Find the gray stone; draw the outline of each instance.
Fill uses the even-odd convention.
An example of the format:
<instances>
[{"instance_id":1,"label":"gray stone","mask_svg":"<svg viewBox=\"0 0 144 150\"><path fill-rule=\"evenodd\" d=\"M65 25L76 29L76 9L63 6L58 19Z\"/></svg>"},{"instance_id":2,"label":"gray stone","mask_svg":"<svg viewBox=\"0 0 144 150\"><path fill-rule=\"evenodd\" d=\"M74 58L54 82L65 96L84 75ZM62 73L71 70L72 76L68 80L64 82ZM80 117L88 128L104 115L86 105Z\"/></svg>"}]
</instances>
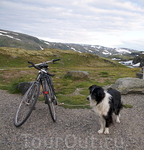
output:
<instances>
[{"instance_id":1,"label":"gray stone","mask_svg":"<svg viewBox=\"0 0 144 150\"><path fill-rule=\"evenodd\" d=\"M142 79L143 79L143 73L141 72L137 72L136 75L137 78Z\"/></svg>"},{"instance_id":2,"label":"gray stone","mask_svg":"<svg viewBox=\"0 0 144 150\"><path fill-rule=\"evenodd\" d=\"M137 93L144 94L144 80L142 79L127 77L129 78L121 78L116 81L115 84L111 85L110 87L115 89L121 92L121 94Z\"/></svg>"},{"instance_id":3,"label":"gray stone","mask_svg":"<svg viewBox=\"0 0 144 150\"><path fill-rule=\"evenodd\" d=\"M19 91L23 94L25 94L25 93L32 84L34 82L22 82L20 83L19 83L17 87Z\"/></svg>"},{"instance_id":4,"label":"gray stone","mask_svg":"<svg viewBox=\"0 0 144 150\"><path fill-rule=\"evenodd\" d=\"M78 79L89 79L89 73L85 71L68 71L66 75L63 77L67 78Z\"/></svg>"}]
</instances>

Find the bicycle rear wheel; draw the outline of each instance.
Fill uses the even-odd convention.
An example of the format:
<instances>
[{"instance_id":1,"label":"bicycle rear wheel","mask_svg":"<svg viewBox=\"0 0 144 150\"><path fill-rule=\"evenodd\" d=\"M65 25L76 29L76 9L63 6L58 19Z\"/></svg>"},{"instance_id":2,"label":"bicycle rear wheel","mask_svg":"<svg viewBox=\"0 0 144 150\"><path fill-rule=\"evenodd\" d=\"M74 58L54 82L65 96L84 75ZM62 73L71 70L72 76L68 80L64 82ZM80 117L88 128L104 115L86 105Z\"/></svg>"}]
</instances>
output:
<instances>
[{"instance_id":1,"label":"bicycle rear wheel","mask_svg":"<svg viewBox=\"0 0 144 150\"><path fill-rule=\"evenodd\" d=\"M57 120L56 115L55 106L54 102L56 101L56 97L53 90L51 82L51 80L48 76L47 78L45 78L43 83L44 85L43 84L44 93L45 101L48 105L48 106L52 120L55 122L56 122L56 118Z\"/></svg>"},{"instance_id":2,"label":"bicycle rear wheel","mask_svg":"<svg viewBox=\"0 0 144 150\"><path fill-rule=\"evenodd\" d=\"M34 109L34 107L37 101L39 95L40 85L38 82L34 82L27 91L22 98L22 99L19 105L15 116L14 123L15 126L18 127L22 125L27 120Z\"/></svg>"}]
</instances>

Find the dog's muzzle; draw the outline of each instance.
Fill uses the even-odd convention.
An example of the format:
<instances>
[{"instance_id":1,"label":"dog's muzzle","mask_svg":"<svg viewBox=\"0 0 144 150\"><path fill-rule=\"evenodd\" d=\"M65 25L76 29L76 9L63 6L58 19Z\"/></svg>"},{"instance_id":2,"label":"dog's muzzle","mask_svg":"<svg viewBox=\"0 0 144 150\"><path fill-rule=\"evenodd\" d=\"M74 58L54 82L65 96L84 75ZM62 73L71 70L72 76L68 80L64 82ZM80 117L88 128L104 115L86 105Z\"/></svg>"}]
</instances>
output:
<instances>
[{"instance_id":1,"label":"dog's muzzle","mask_svg":"<svg viewBox=\"0 0 144 150\"><path fill-rule=\"evenodd\" d=\"M87 98L88 101L90 101L89 95Z\"/></svg>"}]
</instances>

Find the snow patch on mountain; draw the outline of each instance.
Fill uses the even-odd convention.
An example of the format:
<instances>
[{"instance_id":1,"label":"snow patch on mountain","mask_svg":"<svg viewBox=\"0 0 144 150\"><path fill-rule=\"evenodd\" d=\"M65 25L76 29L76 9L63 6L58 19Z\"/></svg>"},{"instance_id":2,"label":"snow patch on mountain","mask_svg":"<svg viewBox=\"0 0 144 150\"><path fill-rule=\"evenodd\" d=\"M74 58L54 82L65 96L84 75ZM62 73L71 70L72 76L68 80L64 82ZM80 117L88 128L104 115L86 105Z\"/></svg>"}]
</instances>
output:
<instances>
[{"instance_id":1,"label":"snow patch on mountain","mask_svg":"<svg viewBox=\"0 0 144 150\"><path fill-rule=\"evenodd\" d=\"M111 54L108 50L104 50L102 53L105 55L111 55Z\"/></svg>"},{"instance_id":2,"label":"snow patch on mountain","mask_svg":"<svg viewBox=\"0 0 144 150\"><path fill-rule=\"evenodd\" d=\"M120 53L127 53L131 54L131 52L129 50L120 48L116 48L116 51Z\"/></svg>"},{"instance_id":3,"label":"snow patch on mountain","mask_svg":"<svg viewBox=\"0 0 144 150\"><path fill-rule=\"evenodd\" d=\"M13 36L1 34L0 35L4 36L8 36L6 37L14 39L17 40L21 40L18 38L14 38Z\"/></svg>"},{"instance_id":4,"label":"snow patch on mountain","mask_svg":"<svg viewBox=\"0 0 144 150\"><path fill-rule=\"evenodd\" d=\"M0 30L1 33L7 34L7 32L3 31Z\"/></svg>"},{"instance_id":5,"label":"snow patch on mountain","mask_svg":"<svg viewBox=\"0 0 144 150\"><path fill-rule=\"evenodd\" d=\"M16 40L20 40L21 42L21 39L17 38L14 37L8 34L10 32L1 31L0 29L0 34L1 36L5 36L9 38L15 39ZM14 33L12 34L19 35L15 33Z\"/></svg>"},{"instance_id":6,"label":"snow patch on mountain","mask_svg":"<svg viewBox=\"0 0 144 150\"><path fill-rule=\"evenodd\" d=\"M45 44L50 45L50 43L46 42L44 42Z\"/></svg>"}]
</instances>

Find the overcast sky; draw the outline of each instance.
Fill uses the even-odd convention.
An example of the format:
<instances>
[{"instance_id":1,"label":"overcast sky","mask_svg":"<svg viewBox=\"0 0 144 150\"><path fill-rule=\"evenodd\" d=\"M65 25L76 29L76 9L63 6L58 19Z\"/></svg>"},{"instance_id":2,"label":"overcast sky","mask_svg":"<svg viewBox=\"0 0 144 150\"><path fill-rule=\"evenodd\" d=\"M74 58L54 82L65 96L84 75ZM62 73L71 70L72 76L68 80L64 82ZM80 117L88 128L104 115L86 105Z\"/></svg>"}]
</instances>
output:
<instances>
[{"instance_id":1,"label":"overcast sky","mask_svg":"<svg viewBox=\"0 0 144 150\"><path fill-rule=\"evenodd\" d=\"M144 0L0 0L0 29L10 30L27 34L52 42L73 43L98 45L110 47L122 47L140 50L144 51Z\"/></svg>"}]
</instances>

